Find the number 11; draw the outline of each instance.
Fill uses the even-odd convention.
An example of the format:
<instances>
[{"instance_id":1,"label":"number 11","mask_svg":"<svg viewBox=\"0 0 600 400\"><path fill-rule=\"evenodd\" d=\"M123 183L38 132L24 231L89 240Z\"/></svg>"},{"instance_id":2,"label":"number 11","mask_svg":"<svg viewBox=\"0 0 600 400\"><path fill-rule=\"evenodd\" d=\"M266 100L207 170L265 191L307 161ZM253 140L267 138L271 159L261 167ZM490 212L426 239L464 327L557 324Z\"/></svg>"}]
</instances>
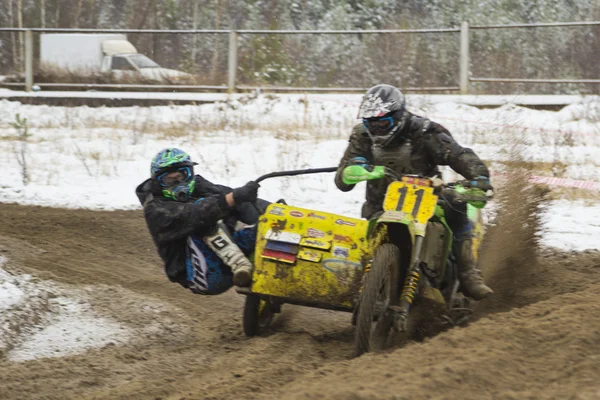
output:
<instances>
[{"instance_id":1,"label":"number 11","mask_svg":"<svg viewBox=\"0 0 600 400\"><path fill-rule=\"evenodd\" d=\"M423 189L418 189L420 190L415 191L416 200L415 201L412 212L413 217L416 218L425 192ZM401 211L403 207L407 195L408 189L405 185L401 188L397 190L401 195L397 204L396 210Z\"/></svg>"}]
</instances>

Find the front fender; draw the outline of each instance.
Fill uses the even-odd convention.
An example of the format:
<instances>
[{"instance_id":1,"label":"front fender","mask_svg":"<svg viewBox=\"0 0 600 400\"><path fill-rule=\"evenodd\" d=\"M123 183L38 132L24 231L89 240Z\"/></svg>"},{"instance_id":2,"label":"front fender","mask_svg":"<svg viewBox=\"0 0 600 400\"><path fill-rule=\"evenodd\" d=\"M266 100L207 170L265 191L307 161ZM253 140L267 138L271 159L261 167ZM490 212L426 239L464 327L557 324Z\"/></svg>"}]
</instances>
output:
<instances>
[{"instance_id":1,"label":"front fender","mask_svg":"<svg viewBox=\"0 0 600 400\"><path fill-rule=\"evenodd\" d=\"M421 235L423 235L425 231L413 220L412 216L406 213L397 211L385 211L377 219L371 221L372 225L370 231L369 246L373 251L382 244L393 240L392 236L396 236L393 232L399 232L398 229L399 228L406 233L402 235L405 239L407 235L410 238L410 247L412 248L415 242L415 238L420 231L422 231Z\"/></svg>"},{"instance_id":2,"label":"front fender","mask_svg":"<svg viewBox=\"0 0 600 400\"><path fill-rule=\"evenodd\" d=\"M377 220L377 225L381 223L387 223L385 224L393 223L406 225L410 233L411 238L414 244L414 236L425 236L426 228L426 224L422 224L415 221L412 215L404 212L398 211L385 211Z\"/></svg>"},{"instance_id":3,"label":"front fender","mask_svg":"<svg viewBox=\"0 0 600 400\"><path fill-rule=\"evenodd\" d=\"M397 211L388 211L383 213L376 219L371 221L372 225L369 236L369 245L372 255L383 243L394 243L400 248L403 268L410 265L414 257L414 251L417 234L420 227L414 221L411 215Z\"/></svg>"}]
</instances>

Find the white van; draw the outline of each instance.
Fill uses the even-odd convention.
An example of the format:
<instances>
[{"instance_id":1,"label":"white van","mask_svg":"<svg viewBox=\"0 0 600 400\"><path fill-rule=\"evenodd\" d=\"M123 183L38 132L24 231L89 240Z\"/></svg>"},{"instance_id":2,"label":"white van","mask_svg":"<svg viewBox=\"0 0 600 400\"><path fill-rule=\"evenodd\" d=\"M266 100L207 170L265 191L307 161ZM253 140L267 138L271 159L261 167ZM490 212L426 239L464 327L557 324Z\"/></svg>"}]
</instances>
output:
<instances>
[{"instance_id":1,"label":"white van","mask_svg":"<svg viewBox=\"0 0 600 400\"><path fill-rule=\"evenodd\" d=\"M153 81L176 80L179 78L190 77L191 75L181 71L161 67L155 62L146 56L137 52L136 48L128 41L125 35L119 34L40 34L40 60L41 68L48 68L62 70L73 73L93 73L98 72L111 73L118 79L130 76L140 76Z\"/></svg>"}]
</instances>

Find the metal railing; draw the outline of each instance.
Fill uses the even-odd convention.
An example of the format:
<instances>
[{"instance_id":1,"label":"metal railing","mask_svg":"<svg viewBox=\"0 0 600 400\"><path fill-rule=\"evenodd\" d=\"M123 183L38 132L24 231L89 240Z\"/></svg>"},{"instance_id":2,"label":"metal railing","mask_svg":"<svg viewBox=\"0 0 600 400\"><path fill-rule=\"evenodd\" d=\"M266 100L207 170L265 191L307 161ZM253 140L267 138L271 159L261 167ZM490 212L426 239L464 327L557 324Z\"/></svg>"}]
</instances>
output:
<instances>
[{"instance_id":1,"label":"metal railing","mask_svg":"<svg viewBox=\"0 0 600 400\"><path fill-rule=\"evenodd\" d=\"M228 34L228 73L227 85L153 85L62 83L38 83L39 87L100 88L121 88L138 89L153 88L190 90L195 89L222 90L233 92L240 90L254 90L259 89L277 91L328 92L361 92L368 88L341 88L270 86L237 85L238 53L239 35L270 35L274 34L297 35L308 34L312 35L379 34L404 34L459 33L459 43L458 86L416 87L408 88L402 87L406 91L458 91L462 94L469 94L470 82L544 83L600 84L600 79L527 79L484 77L470 77L469 59L470 55L470 30L476 30L557 27L600 26L600 21L564 22L531 24L485 25L472 26L466 21L458 28L428 29L358 30L196 30L106 29L33 28L0 28L0 32L24 32L24 59L25 83L3 83L1 85L24 86L26 91L31 91L34 84L33 75L33 33L129 33L160 34Z\"/></svg>"}]
</instances>

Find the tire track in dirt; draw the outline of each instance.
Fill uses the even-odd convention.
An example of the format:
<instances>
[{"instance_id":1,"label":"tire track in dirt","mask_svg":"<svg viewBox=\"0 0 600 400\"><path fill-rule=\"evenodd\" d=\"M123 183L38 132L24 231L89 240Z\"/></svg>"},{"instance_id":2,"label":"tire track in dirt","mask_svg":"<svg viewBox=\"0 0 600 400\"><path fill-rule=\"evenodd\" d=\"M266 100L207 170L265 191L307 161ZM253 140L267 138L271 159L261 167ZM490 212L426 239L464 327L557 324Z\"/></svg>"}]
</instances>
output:
<instances>
[{"instance_id":1,"label":"tire track in dirt","mask_svg":"<svg viewBox=\"0 0 600 400\"><path fill-rule=\"evenodd\" d=\"M135 309L141 295L161 301L172 308L173 325L163 334L145 337L124 346L111 346L69 357L16 363L0 359L0 398L5 399L223 399L290 398L307 399L330 398L348 399L387 398L598 398L600 387L591 379L598 376L600 362L600 256L599 252L569 253L542 251L533 266L516 274L499 266L495 271L513 290L498 290L494 301L480 304L478 322L383 354L371 354L350 361L353 340L349 314L287 306L269 336L248 339L243 336L241 325L243 298L232 291L217 297L196 296L167 281L140 211L120 211L106 212L57 209L0 204L0 250L9 260L6 270L30 273L35 276L76 286L97 285L95 309L123 322L150 324L149 317ZM499 248L500 254L510 255L508 250Z\"/></svg>"},{"instance_id":2,"label":"tire track in dirt","mask_svg":"<svg viewBox=\"0 0 600 400\"><path fill-rule=\"evenodd\" d=\"M319 369L279 392L280 398L303 399L420 399L428 398L445 399L595 399L600 397L600 383L597 379L600 373L600 306L598 302L600 285L595 284L582 291L557 296L510 312L493 314L466 328L458 328L421 343L415 343L386 354L372 354Z\"/></svg>"},{"instance_id":3,"label":"tire track in dirt","mask_svg":"<svg viewBox=\"0 0 600 400\"><path fill-rule=\"evenodd\" d=\"M156 398L161 396L223 399L235 397L252 398L262 391L281 385L327 361L345 359L351 352L351 333L348 314L286 306L285 313L276 324L277 330L270 336L249 340L242 335L241 320L243 297L231 291L221 296L209 297L194 295L167 280L163 274L160 260L148 234L141 211L98 212L82 210L68 210L0 204L0 248L9 260L5 268L10 271L30 273L37 277L77 286L98 285L94 309L122 322L149 324L142 315L131 307L139 303L131 299L137 296L148 296L173 306L175 324L169 334L147 337L125 346L111 346L79 355L56 359L44 359L19 363L0 361L3 378L0 382L0 399L40 398L56 399L83 398Z\"/></svg>"}]
</instances>

